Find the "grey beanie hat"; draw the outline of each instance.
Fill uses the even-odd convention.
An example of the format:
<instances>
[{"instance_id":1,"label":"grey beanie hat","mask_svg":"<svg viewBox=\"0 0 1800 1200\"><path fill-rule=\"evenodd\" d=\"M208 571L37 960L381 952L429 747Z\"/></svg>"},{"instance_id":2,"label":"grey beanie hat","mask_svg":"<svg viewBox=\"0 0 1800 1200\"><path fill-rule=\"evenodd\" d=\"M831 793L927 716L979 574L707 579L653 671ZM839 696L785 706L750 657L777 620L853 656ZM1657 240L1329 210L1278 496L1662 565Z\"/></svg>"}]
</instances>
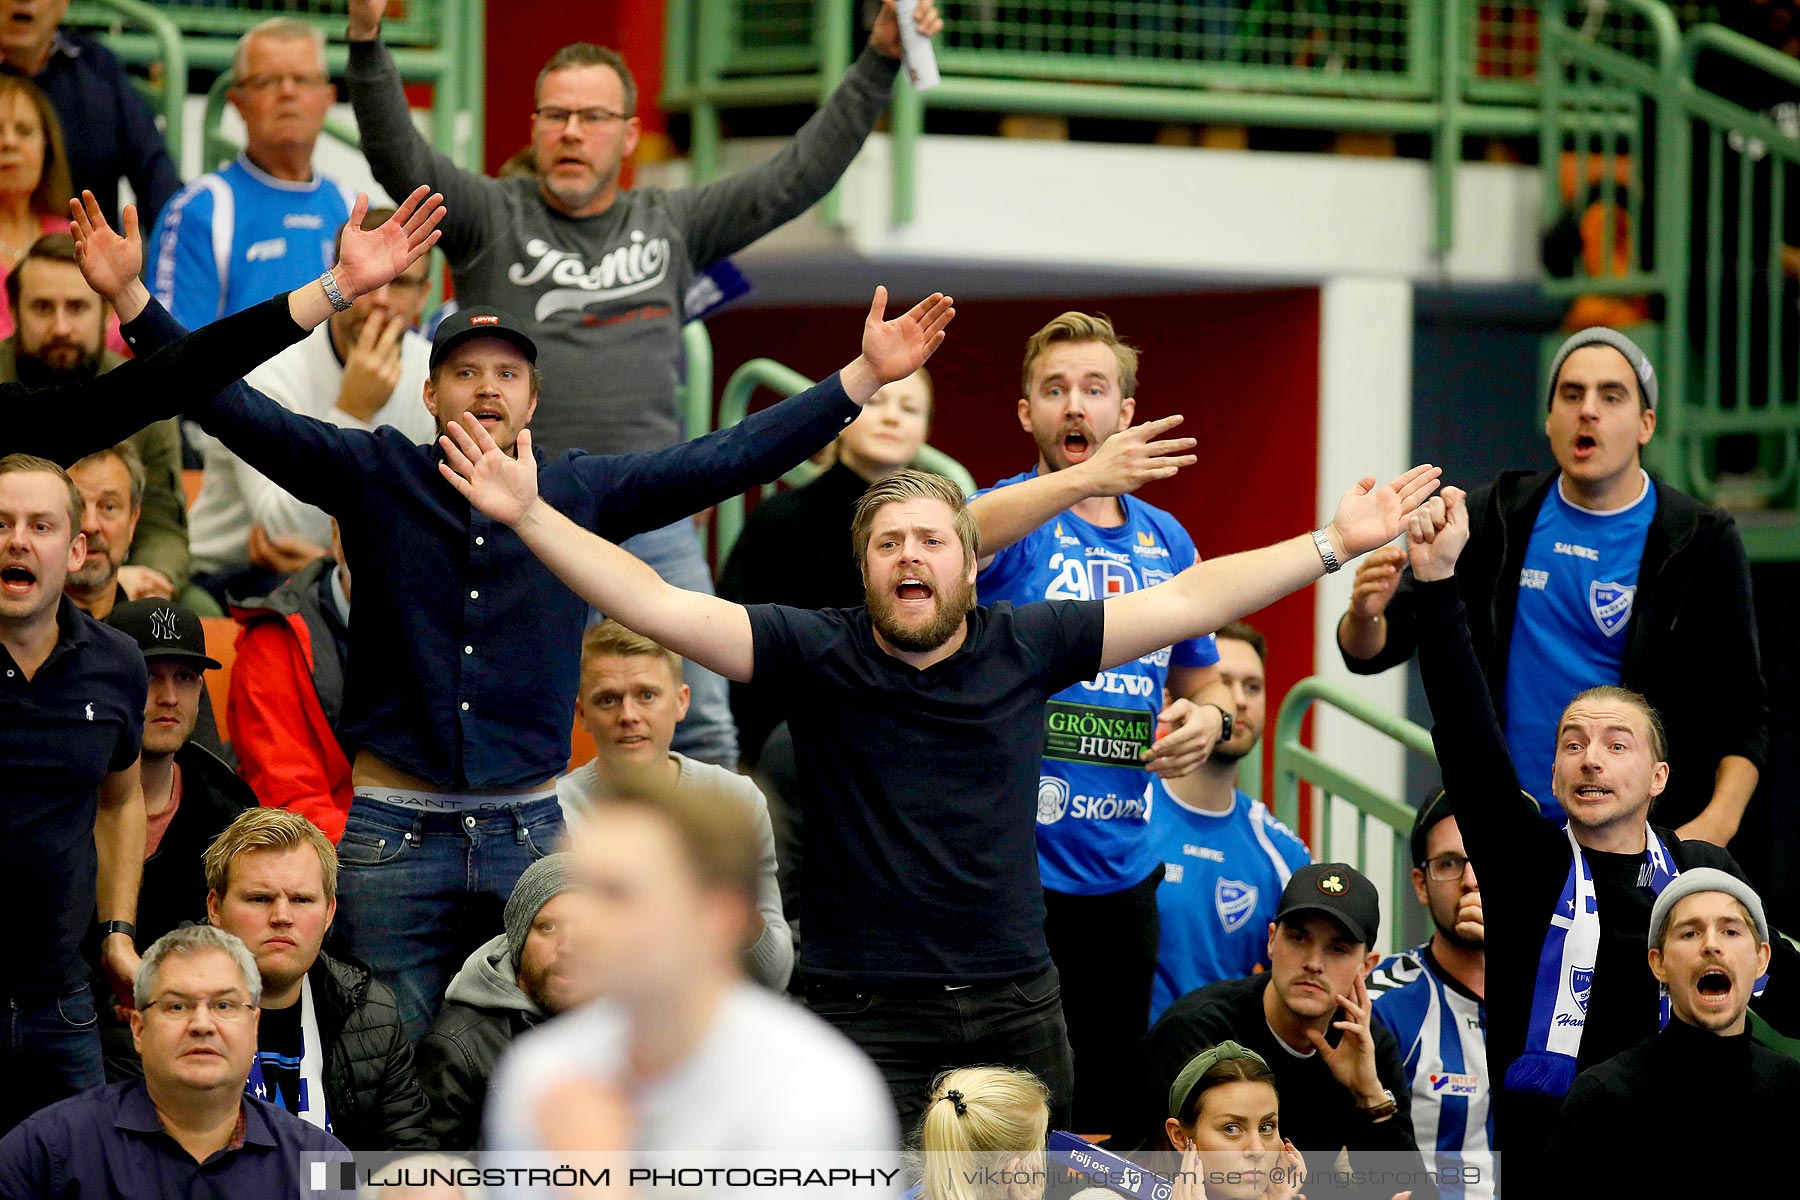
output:
<instances>
[{"instance_id":1,"label":"grey beanie hat","mask_svg":"<svg viewBox=\"0 0 1800 1200\"><path fill-rule=\"evenodd\" d=\"M1770 933L1761 899L1748 883L1718 868L1703 867L1682 872L1666 885L1654 904L1649 929L1649 948L1660 948L1672 910L1679 901L1691 895L1704 892L1722 892L1738 900L1747 911L1756 929L1760 942L1770 942Z\"/></svg>"},{"instance_id":2,"label":"grey beanie hat","mask_svg":"<svg viewBox=\"0 0 1800 1200\"><path fill-rule=\"evenodd\" d=\"M574 886L572 875L573 855L563 852L548 855L534 863L523 872L504 907L503 922L509 952L516 967L532 925L541 909L553 898Z\"/></svg>"},{"instance_id":3,"label":"grey beanie hat","mask_svg":"<svg viewBox=\"0 0 1800 1200\"><path fill-rule=\"evenodd\" d=\"M1638 380L1645 405L1649 410L1655 410L1658 398L1658 386L1654 370L1643 350L1634 342L1623 334L1609 327L1595 326L1580 331L1567 338L1558 349L1550 367L1547 402L1554 400L1556 383L1566 359L1576 350L1590 345L1606 345L1618 350L1627 360Z\"/></svg>"}]
</instances>

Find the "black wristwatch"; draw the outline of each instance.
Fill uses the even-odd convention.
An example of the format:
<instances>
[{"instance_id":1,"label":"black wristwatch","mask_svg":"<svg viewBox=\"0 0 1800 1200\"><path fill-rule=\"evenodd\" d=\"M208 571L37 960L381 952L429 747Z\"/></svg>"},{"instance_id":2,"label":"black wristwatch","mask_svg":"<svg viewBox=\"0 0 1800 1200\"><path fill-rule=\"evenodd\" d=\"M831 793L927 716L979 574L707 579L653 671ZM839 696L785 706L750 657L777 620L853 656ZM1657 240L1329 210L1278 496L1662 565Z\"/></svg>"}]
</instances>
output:
<instances>
[{"instance_id":1,"label":"black wristwatch","mask_svg":"<svg viewBox=\"0 0 1800 1200\"><path fill-rule=\"evenodd\" d=\"M1217 744L1229 741L1233 734L1234 728L1234 720L1232 714L1216 703L1208 702L1206 706L1211 706L1218 710L1221 716L1221 730Z\"/></svg>"},{"instance_id":2,"label":"black wristwatch","mask_svg":"<svg viewBox=\"0 0 1800 1200\"><path fill-rule=\"evenodd\" d=\"M113 920L100 923L99 927L101 940L115 933L125 935L135 943L136 931L135 925L131 922L119 920Z\"/></svg>"}]
</instances>

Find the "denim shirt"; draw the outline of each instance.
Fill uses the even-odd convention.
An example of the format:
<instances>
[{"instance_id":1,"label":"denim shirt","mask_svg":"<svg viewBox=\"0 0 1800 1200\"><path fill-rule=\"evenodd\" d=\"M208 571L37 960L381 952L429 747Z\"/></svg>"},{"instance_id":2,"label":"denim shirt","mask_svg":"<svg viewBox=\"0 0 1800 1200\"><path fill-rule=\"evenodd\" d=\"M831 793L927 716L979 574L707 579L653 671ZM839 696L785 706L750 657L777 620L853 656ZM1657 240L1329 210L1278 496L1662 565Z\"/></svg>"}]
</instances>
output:
<instances>
[{"instance_id":1,"label":"denim shirt","mask_svg":"<svg viewBox=\"0 0 1800 1200\"><path fill-rule=\"evenodd\" d=\"M395 429L347 430L290 411L242 383L188 406L187 415L287 492L338 517L355 588L341 737L348 752L359 748L445 792L518 788L549 779L566 769L588 604L562 584L511 529L478 513L439 473L440 449L411 443ZM827 443L860 412L835 376L726 430L665 449L630 454L538 456L540 496L577 523L615 542L669 524L782 474ZM158 332L179 337L180 325L164 315Z\"/></svg>"}]
</instances>

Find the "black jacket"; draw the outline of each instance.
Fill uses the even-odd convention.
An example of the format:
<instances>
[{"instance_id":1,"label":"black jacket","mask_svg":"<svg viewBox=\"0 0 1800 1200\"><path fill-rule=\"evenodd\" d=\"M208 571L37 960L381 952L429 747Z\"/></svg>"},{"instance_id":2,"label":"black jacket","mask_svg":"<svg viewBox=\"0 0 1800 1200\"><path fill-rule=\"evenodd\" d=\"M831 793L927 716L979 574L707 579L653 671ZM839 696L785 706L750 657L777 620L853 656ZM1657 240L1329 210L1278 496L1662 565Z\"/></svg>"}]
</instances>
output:
<instances>
[{"instance_id":1,"label":"black jacket","mask_svg":"<svg viewBox=\"0 0 1800 1200\"><path fill-rule=\"evenodd\" d=\"M440 1150L476 1150L480 1140L482 1119L488 1088L499 1060L512 1041L545 1019L522 1010L485 1008L449 1000L419 1044L419 1076L429 1098L430 1130Z\"/></svg>"},{"instance_id":2,"label":"black jacket","mask_svg":"<svg viewBox=\"0 0 1800 1200\"><path fill-rule=\"evenodd\" d=\"M1698 814L1710 800L1719 759L1736 754L1762 767L1767 754L1769 713L1760 660L1748 562L1733 518L1657 480L1657 508L1646 538L1624 656L1622 685L1642 693L1660 713L1669 737L1670 782L1654 814L1660 823L1674 829ZM1506 677L1519 578L1532 528L1558 473L1511 470L1469 496L1471 537L1458 561L1455 578L1467 612L1472 641L1496 709L1504 721ZM1372 675L1411 659L1417 646L1417 604L1409 571L1386 612L1388 632L1384 651L1369 661L1341 655L1351 672ZM1705 687L1695 684L1698 670L1706 675Z\"/></svg>"},{"instance_id":3,"label":"black jacket","mask_svg":"<svg viewBox=\"0 0 1800 1200\"><path fill-rule=\"evenodd\" d=\"M1573 862L1564 830L1543 819L1520 791L1503 735L1480 676L1457 590L1452 581L1419 584L1416 592L1421 674L1435 723L1433 734L1448 800L1481 885L1485 923L1487 1058L1493 1089L1497 1149L1503 1152L1503 1171L1536 1171L1561 1099L1513 1092L1500 1083L1525 1046L1541 949ZM1598 902L1600 933L1578 1058L1580 1069L1593 1068L1657 1032L1659 988L1647 965L1646 944L1653 897L1639 882L1646 855L1587 851ZM1757 1015L1786 1037L1800 1032L1800 952L1777 935L1768 987L1755 1003ZM1742 878L1744 874L1728 852L1705 842L1679 839L1667 828L1656 829L1680 870L1712 866Z\"/></svg>"},{"instance_id":4,"label":"black jacket","mask_svg":"<svg viewBox=\"0 0 1800 1200\"><path fill-rule=\"evenodd\" d=\"M248 786L226 763L196 742L188 742L174 757L181 774L182 798L155 853L144 864L137 913L137 948L141 954L159 937L184 923L205 921L207 892L202 857L209 844L243 811L257 806L257 798Z\"/></svg>"},{"instance_id":5,"label":"black jacket","mask_svg":"<svg viewBox=\"0 0 1800 1200\"><path fill-rule=\"evenodd\" d=\"M406 1039L393 992L361 963L322 954L309 973L321 1039L325 1046L324 1081L335 1136L352 1150L434 1149L436 1144L429 1131L427 1103L415 1069L412 1047Z\"/></svg>"}]
</instances>

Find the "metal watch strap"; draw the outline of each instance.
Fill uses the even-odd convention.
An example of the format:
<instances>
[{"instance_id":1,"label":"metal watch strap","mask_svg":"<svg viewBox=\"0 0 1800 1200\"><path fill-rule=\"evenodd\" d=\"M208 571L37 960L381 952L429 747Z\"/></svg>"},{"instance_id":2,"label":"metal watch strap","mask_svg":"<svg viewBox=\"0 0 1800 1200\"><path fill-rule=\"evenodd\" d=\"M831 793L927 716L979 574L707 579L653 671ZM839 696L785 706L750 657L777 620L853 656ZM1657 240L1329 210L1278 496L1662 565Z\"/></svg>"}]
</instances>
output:
<instances>
[{"instance_id":1,"label":"metal watch strap","mask_svg":"<svg viewBox=\"0 0 1800 1200\"><path fill-rule=\"evenodd\" d=\"M336 312L346 311L352 307L352 301L346 299L339 288L333 272L328 267L322 274L319 279L327 297Z\"/></svg>"},{"instance_id":2,"label":"metal watch strap","mask_svg":"<svg viewBox=\"0 0 1800 1200\"><path fill-rule=\"evenodd\" d=\"M1316 529L1310 534L1324 563L1326 575L1336 573L1342 565L1338 559L1329 539L1323 529Z\"/></svg>"}]
</instances>

